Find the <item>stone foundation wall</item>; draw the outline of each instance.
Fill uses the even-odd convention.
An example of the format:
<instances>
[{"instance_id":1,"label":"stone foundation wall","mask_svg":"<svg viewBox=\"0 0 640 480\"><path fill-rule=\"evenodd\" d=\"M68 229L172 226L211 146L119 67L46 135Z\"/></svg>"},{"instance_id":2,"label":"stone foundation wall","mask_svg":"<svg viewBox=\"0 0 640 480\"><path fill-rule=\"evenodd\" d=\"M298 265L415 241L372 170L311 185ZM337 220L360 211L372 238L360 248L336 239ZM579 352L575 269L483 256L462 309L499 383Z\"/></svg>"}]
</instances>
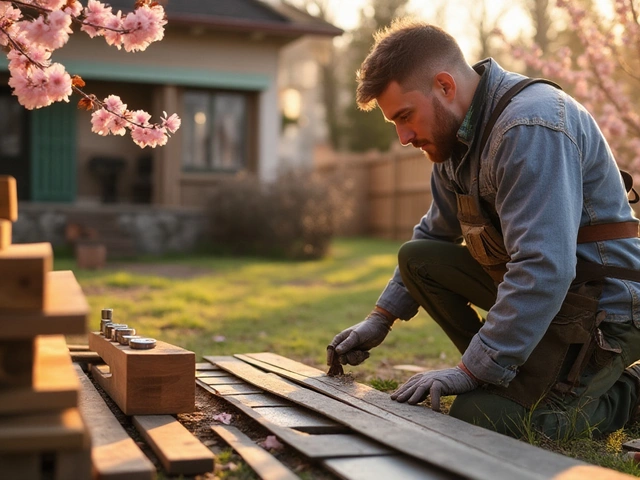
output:
<instances>
[{"instance_id":1,"label":"stone foundation wall","mask_svg":"<svg viewBox=\"0 0 640 480\"><path fill-rule=\"evenodd\" d=\"M105 243L109 252L112 243L112 253L117 251L116 244L131 245L127 252L131 255L160 255L168 253L189 253L206 241L207 223L206 217L201 210L177 208L169 209L149 206L131 205L117 205L83 206L21 202L19 206L18 219L13 226L12 242L17 243L50 242L55 247L69 245L67 237L67 225L71 223L85 227L93 232L96 241Z\"/></svg>"}]
</instances>

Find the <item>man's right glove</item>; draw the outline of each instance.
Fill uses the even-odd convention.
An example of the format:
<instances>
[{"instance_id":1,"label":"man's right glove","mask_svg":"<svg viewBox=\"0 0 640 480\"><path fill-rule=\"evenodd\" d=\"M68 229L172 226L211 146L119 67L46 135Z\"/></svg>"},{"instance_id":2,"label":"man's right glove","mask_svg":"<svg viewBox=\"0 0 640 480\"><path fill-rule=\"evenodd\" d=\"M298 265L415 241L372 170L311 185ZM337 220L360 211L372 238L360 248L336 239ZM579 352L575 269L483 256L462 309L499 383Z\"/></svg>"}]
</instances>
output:
<instances>
[{"instance_id":1,"label":"man's right glove","mask_svg":"<svg viewBox=\"0 0 640 480\"><path fill-rule=\"evenodd\" d=\"M374 309L363 321L337 334L327 348L327 364L332 365L334 361L334 355L337 355L339 362L343 365L349 364L354 366L360 364L370 356L369 350L381 344L384 340L391 329L394 321L376 309Z\"/></svg>"}]
</instances>

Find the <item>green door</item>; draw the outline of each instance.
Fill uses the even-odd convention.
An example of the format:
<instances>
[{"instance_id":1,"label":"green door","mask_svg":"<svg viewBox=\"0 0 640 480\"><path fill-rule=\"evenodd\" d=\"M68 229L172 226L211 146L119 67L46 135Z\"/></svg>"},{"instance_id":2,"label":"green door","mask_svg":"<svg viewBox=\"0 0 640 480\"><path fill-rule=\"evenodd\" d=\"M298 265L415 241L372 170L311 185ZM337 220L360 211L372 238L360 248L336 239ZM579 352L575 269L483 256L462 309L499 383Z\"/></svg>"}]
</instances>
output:
<instances>
[{"instance_id":1,"label":"green door","mask_svg":"<svg viewBox=\"0 0 640 480\"><path fill-rule=\"evenodd\" d=\"M56 102L51 106L31 111L31 196L33 201L72 202L76 198L76 108L75 103Z\"/></svg>"}]
</instances>

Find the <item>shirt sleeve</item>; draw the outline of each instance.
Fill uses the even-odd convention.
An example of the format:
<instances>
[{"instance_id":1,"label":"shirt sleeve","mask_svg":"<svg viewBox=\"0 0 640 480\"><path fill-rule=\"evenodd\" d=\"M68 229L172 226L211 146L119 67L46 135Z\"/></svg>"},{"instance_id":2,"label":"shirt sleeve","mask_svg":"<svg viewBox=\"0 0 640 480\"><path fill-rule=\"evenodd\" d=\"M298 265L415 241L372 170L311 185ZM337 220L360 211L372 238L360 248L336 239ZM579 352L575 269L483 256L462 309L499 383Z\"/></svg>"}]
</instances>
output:
<instances>
[{"instance_id":1,"label":"shirt sleeve","mask_svg":"<svg viewBox=\"0 0 640 480\"><path fill-rule=\"evenodd\" d=\"M518 367L525 362L546 331L559 309L575 275L577 233L579 228L583 200L581 158L578 148L564 132L546 125L527 125L512 126L501 138L497 136L491 151L487 169L481 173L480 185L487 181L495 192L495 203L507 251L510 257L503 282L499 285L496 303L488 313L485 323L473 338L462 359L473 374L483 381L505 386L514 378Z\"/></svg>"},{"instance_id":2,"label":"shirt sleeve","mask_svg":"<svg viewBox=\"0 0 640 480\"><path fill-rule=\"evenodd\" d=\"M428 212L413 229L412 240L419 239L434 239L458 243L462 242L460 226L457 220L457 205L455 195L450 187L443 165L435 165L431 178L432 203ZM419 305L411 296L404 286L398 267L397 266L392 277L378 299L376 305L380 306L402 320L409 320L418 313Z\"/></svg>"}]
</instances>

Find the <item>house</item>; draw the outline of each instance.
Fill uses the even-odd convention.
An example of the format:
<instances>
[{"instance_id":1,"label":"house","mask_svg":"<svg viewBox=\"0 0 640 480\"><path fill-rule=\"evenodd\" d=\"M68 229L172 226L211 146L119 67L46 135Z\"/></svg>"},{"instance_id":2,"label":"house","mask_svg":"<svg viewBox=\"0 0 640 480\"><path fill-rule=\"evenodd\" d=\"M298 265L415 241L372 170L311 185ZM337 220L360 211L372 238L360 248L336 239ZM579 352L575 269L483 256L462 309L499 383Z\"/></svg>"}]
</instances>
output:
<instances>
[{"instance_id":1,"label":"house","mask_svg":"<svg viewBox=\"0 0 640 480\"><path fill-rule=\"evenodd\" d=\"M135 212L143 212L147 219L142 223L149 229L151 212L195 211L202 206L212 185L241 170L253 172L265 181L274 178L278 169L278 149L282 123L278 87L279 54L284 45L307 35L329 38L340 35L343 30L283 3L254 0L164 0L163 4L168 18L164 39L142 52L127 53L108 46L102 38L91 39L82 32L74 33L66 46L54 53L53 59L64 64L69 72L81 76L86 83L84 90L102 99L111 94L119 95L129 108L149 111L157 120L163 111L180 115L183 125L164 147L139 149L129 137L99 136L91 132L90 113L76 108L77 96L69 103L59 103L36 111L26 111L17 103L8 86L0 89L0 173L16 176L21 210L29 217L15 224L14 241L48 240L59 243L62 227L70 216L84 212L84 218L94 218L100 212L118 216L109 220L109 226L141 223ZM112 0L107 2L116 10L130 11L134 0ZM162 252L167 246L148 249L134 236L137 251ZM5 62L0 77L0 84L6 85L8 75ZM43 212L38 218L28 215L32 211Z\"/></svg>"}]
</instances>

